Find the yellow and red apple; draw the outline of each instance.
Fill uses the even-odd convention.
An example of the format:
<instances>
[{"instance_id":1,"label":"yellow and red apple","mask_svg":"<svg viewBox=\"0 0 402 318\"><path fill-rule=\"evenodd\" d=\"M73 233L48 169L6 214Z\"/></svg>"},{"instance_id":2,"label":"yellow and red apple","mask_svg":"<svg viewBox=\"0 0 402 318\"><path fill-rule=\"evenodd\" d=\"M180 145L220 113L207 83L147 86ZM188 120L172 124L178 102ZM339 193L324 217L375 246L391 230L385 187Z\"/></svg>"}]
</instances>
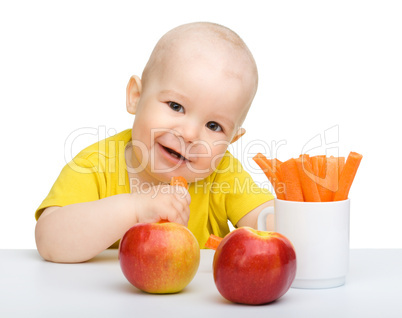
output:
<instances>
[{"instance_id":1,"label":"yellow and red apple","mask_svg":"<svg viewBox=\"0 0 402 318\"><path fill-rule=\"evenodd\" d=\"M256 305L269 303L283 296L289 289L295 277L296 271L296 257L294 248L291 242L284 236L275 232L258 231L248 227L243 227L234 230L224 237L217 247L214 257L213 266L214 281L218 290L224 298L233 302L247 304Z\"/></svg>"},{"instance_id":2,"label":"yellow and red apple","mask_svg":"<svg viewBox=\"0 0 402 318\"><path fill-rule=\"evenodd\" d=\"M199 266L200 258L200 250L198 242L189 229L182 225L170 222L161 222L159 223L141 223L135 225L127 231L121 240L119 248L119 260L122 271L125 276L130 283L141 290L150 293L175 293L180 291L189 284L195 275Z\"/></svg>"}]
</instances>

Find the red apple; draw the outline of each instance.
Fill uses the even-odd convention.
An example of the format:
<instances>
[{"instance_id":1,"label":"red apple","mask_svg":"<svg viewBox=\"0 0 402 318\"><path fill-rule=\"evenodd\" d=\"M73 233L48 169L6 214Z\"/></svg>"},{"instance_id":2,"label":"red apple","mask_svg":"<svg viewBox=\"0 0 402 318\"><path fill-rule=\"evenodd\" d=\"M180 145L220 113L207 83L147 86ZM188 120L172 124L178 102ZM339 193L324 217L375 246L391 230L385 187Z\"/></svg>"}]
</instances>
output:
<instances>
[{"instance_id":1,"label":"red apple","mask_svg":"<svg viewBox=\"0 0 402 318\"><path fill-rule=\"evenodd\" d=\"M180 291L190 283L197 271L200 260L200 250L198 242L189 229L182 225L170 222L162 222L158 223L141 223L135 225L127 231L121 240L119 248L119 259L121 268L123 273L130 283L136 287L148 293L175 293Z\"/></svg>"},{"instance_id":2,"label":"red apple","mask_svg":"<svg viewBox=\"0 0 402 318\"><path fill-rule=\"evenodd\" d=\"M238 303L257 305L272 302L285 294L290 287L295 277L296 271L296 257L294 248L291 242L285 237L279 233L273 232L258 231L248 227L243 227L234 230L224 237L217 248L214 256L213 265L214 278L216 286L221 295L228 300Z\"/></svg>"}]
</instances>

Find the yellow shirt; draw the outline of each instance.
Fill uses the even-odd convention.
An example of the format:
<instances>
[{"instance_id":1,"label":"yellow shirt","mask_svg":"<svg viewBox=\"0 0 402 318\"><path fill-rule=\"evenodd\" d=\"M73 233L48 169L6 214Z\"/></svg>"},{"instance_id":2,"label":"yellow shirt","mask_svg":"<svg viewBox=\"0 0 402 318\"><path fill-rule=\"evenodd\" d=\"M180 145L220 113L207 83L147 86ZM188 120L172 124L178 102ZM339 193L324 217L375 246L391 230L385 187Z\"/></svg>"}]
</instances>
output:
<instances>
[{"instance_id":1,"label":"yellow shirt","mask_svg":"<svg viewBox=\"0 0 402 318\"><path fill-rule=\"evenodd\" d=\"M191 196L190 213L188 227L196 237L202 249L211 232L212 233L223 238L229 231L228 220L235 225L244 215L265 202L274 198L272 194L266 190L258 187L247 172L243 168L240 162L227 151L215 172L205 179L190 184L189 191ZM70 162L63 168L58 178L51 189L48 195L36 211L35 215L36 221L45 208L52 206L64 206L76 203L92 201L119 194L130 193L130 186L125 159L125 147L131 140L131 128L94 144L84 149ZM118 247L117 242L112 246Z\"/></svg>"}]
</instances>

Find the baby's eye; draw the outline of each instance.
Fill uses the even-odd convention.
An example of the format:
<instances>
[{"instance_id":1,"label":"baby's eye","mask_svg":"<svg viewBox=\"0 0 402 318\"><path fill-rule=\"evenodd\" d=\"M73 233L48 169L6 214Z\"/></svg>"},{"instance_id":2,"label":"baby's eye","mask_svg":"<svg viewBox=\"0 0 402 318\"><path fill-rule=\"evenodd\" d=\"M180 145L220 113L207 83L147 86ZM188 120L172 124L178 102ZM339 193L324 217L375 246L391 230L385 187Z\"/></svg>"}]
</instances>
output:
<instances>
[{"instance_id":1,"label":"baby's eye","mask_svg":"<svg viewBox=\"0 0 402 318\"><path fill-rule=\"evenodd\" d=\"M206 124L206 127L213 131L222 131L222 128L218 123L211 121Z\"/></svg>"},{"instance_id":2,"label":"baby's eye","mask_svg":"<svg viewBox=\"0 0 402 318\"><path fill-rule=\"evenodd\" d=\"M169 102L168 104L171 109L177 112L184 112L184 110L183 106L180 105L180 104L173 102Z\"/></svg>"}]
</instances>

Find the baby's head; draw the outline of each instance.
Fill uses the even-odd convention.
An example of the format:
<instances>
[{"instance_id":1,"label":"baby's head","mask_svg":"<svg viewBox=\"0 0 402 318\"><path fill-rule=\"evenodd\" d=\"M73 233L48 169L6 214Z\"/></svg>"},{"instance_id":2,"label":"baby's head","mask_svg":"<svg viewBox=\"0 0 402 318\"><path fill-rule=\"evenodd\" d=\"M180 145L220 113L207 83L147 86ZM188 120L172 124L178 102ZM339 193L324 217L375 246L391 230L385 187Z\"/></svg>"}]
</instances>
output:
<instances>
[{"instance_id":1,"label":"baby's head","mask_svg":"<svg viewBox=\"0 0 402 318\"><path fill-rule=\"evenodd\" d=\"M244 134L245 130L241 127L257 90L258 79L257 68L251 53L240 37L228 28L211 23L193 23L180 26L170 31L161 38L153 51L140 79L134 75L130 80L127 87L127 109L129 113L136 114L132 134L133 142L129 164L137 168L143 179L152 182L168 182L171 176L181 175L191 182L198 178L205 178L216 169L229 144L235 141Z\"/></svg>"}]
</instances>

